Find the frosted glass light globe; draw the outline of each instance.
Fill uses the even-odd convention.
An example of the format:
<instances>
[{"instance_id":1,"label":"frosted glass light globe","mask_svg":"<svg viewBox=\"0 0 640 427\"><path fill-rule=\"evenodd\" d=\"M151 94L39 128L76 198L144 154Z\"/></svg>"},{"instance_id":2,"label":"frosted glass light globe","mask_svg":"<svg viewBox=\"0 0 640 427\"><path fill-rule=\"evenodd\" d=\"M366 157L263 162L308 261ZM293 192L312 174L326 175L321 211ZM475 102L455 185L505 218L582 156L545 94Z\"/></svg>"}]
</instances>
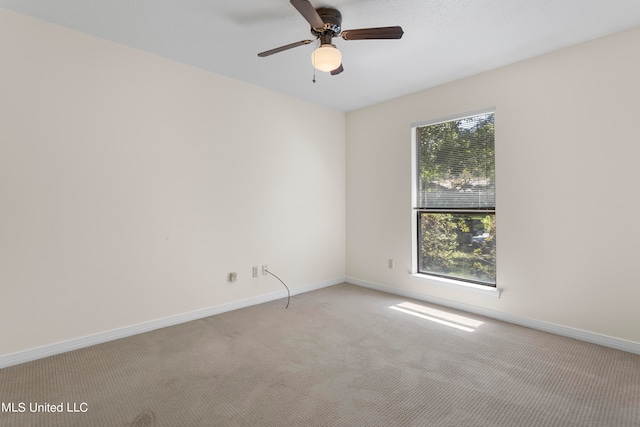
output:
<instances>
[{"instance_id":1,"label":"frosted glass light globe","mask_svg":"<svg viewBox=\"0 0 640 427\"><path fill-rule=\"evenodd\" d=\"M321 71L329 72L334 70L340 66L342 59L342 53L332 44L323 44L312 52L312 63L315 68Z\"/></svg>"}]
</instances>

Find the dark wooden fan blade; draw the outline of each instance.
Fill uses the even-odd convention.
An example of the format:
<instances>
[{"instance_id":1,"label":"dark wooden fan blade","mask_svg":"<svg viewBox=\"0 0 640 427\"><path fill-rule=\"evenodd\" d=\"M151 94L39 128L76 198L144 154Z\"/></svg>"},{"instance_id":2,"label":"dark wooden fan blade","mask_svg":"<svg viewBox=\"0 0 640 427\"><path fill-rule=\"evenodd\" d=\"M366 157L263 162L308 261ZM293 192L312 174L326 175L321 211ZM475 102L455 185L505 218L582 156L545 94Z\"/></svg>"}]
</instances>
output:
<instances>
[{"instance_id":1,"label":"dark wooden fan blade","mask_svg":"<svg viewBox=\"0 0 640 427\"><path fill-rule=\"evenodd\" d=\"M335 69L330 72L331 75L335 75L339 74L344 71L343 65L341 63L339 67Z\"/></svg>"},{"instance_id":2,"label":"dark wooden fan blade","mask_svg":"<svg viewBox=\"0 0 640 427\"><path fill-rule=\"evenodd\" d=\"M258 54L259 57L264 57L277 53L293 48L311 43L313 41L311 40L304 40L297 42L293 43L276 48L266 51L259 53Z\"/></svg>"},{"instance_id":3,"label":"dark wooden fan blade","mask_svg":"<svg viewBox=\"0 0 640 427\"><path fill-rule=\"evenodd\" d=\"M341 36L344 40L352 40L375 39L400 39L404 32L400 26L394 26L390 27L368 28L363 29L347 30L342 31Z\"/></svg>"},{"instance_id":4,"label":"dark wooden fan blade","mask_svg":"<svg viewBox=\"0 0 640 427\"><path fill-rule=\"evenodd\" d=\"M324 23L314 7L308 0L290 0L290 2L298 11L309 23L314 29L322 30L324 27Z\"/></svg>"}]
</instances>

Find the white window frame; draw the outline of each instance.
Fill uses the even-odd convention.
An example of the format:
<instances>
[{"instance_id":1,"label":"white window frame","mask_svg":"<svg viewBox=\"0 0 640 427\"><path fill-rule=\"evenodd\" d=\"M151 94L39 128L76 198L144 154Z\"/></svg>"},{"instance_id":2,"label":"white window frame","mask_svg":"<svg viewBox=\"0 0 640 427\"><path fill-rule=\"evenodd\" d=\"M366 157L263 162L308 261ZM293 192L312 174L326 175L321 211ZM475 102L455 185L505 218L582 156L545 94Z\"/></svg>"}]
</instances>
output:
<instances>
[{"instance_id":1,"label":"white window frame","mask_svg":"<svg viewBox=\"0 0 640 427\"><path fill-rule=\"evenodd\" d=\"M417 204L417 188L416 175L417 171L416 152L416 128L422 127L470 117L483 114L496 113L496 107L492 107L483 109L439 118L422 122L412 123L410 127L411 137L411 206L410 206L412 230L411 234L412 250L412 269L410 275L411 278L422 283L476 293L499 298L502 290L496 286L495 287L468 282L451 278L440 277L418 272L418 220L419 211L414 209Z\"/></svg>"}]
</instances>

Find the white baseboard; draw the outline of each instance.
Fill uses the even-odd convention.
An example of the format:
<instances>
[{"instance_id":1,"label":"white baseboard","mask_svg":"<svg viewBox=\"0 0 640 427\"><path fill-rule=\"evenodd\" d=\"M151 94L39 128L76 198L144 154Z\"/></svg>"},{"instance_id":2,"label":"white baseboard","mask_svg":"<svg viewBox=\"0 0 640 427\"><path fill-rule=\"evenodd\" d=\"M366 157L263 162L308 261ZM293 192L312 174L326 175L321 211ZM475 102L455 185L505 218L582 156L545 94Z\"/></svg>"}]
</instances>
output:
<instances>
[{"instance_id":1,"label":"white baseboard","mask_svg":"<svg viewBox=\"0 0 640 427\"><path fill-rule=\"evenodd\" d=\"M287 297L286 289L272 293L211 307L204 309L100 333L10 354L0 356L0 369L106 342L223 313ZM592 343L640 355L640 343L620 339L572 328L513 315L453 301L404 290L385 285L365 281L350 277L342 277L291 289L292 296L347 282L356 285L388 293L435 304L492 318L503 321Z\"/></svg>"},{"instance_id":2,"label":"white baseboard","mask_svg":"<svg viewBox=\"0 0 640 427\"><path fill-rule=\"evenodd\" d=\"M427 302L507 322L575 339L624 351L636 354L640 354L640 343L621 339L586 331L532 319L461 303L454 301L404 290L381 284L369 282L347 276L346 282L352 284L396 295Z\"/></svg>"},{"instance_id":3,"label":"white baseboard","mask_svg":"<svg viewBox=\"0 0 640 427\"><path fill-rule=\"evenodd\" d=\"M0 356L0 369L82 348L163 328L251 306L287 297L287 290L280 291L207 308L151 321L74 339L14 353ZM345 282L345 278L341 277L330 280L306 285L291 289L291 296L296 295L343 283Z\"/></svg>"}]
</instances>

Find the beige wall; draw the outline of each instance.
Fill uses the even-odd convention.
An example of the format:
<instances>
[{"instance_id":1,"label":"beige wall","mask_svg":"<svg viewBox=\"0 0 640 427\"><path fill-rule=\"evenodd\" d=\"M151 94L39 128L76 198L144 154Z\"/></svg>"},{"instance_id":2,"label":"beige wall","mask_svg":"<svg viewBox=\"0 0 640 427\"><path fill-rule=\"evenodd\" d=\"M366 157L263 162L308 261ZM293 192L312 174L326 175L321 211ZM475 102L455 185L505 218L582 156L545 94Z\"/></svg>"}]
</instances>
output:
<instances>
[{"instance_id":1,"label":"beige wall","mask_svg":"<svg viewBox=\"0 0 640 427\"><path fill-rule=\"evenodd\" d=\"M0 9L0 287L1 354L7 354L283 290L281 283L270 277L251 278L251 266L266 264L293 289L344 277L345 114L298 101L272 92ZM228 283L227 273L238 272L238 282Z\"/></svg>"},{"instance_id":2,"label":"beige wall","mask_svg":"<svg viewBox=\"0 0 640 427\"><path fill-rule=\"evenodd\" d=\"M640 27L540 57L347 114L347 276L360 280L434 297L640 343L640 282L637 271L640 251L640 228L635 217L640 207L640 197L635 185L640 181L640 143L637 126L640 109ZM500 299L415 281L407 275L411 268L411 183L410 124L419 122L496 106L496 153L498 286L504 289ZM387 269L387 258L395 258L395 270Z\"/></svg>"}]
</instances>

